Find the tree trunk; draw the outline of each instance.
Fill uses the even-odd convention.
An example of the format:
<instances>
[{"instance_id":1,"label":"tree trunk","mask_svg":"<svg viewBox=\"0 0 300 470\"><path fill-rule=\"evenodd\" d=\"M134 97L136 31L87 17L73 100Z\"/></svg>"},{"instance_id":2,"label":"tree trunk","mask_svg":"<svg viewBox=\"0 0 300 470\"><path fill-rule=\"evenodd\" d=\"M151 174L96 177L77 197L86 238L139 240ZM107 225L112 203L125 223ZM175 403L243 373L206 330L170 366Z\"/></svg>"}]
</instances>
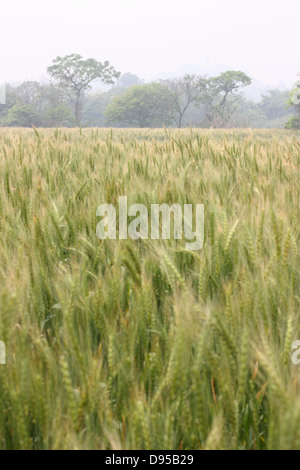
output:
<instances>
[{"instance_id":1,"label":"tree trunk","mask_svg":"<svg viewBox=\"0 0 300 470\"><path fill-rule=\"evenodd\" d=\"M80 98L80 94L78 93L76 97L75 108L75 116L76 126L79 127L81 126L81 121Z\"/></svg>"},{"instance_id":2,"label":"tree trunk","mask_svg":"<svg viewBox=\"0 0 300 470\"><path fill-rule=\"evenodd\" d=\"M179 117L178 128L182 128L182 115L181 113Z\"/></svg>"}]
</instances>

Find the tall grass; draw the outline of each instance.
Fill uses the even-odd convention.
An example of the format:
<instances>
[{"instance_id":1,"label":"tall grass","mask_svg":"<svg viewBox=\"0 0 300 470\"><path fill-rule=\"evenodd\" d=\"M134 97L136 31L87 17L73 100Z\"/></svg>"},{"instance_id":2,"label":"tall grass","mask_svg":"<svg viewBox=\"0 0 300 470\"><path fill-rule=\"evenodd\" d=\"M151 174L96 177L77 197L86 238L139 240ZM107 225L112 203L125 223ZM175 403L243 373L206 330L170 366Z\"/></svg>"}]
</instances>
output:
<instances>
[{"instance_id":1,"label":"tall grass","mask_svg":"<svg viewBox=\"0 0 300 470\"><path fill-rule=\"evenodd\" d=\"M300 367L291 363L292 342L300 338L299 316L299 171L300 153L299 134L286 131L118 130L2 130L0 137L0 336L7 346L7 366L0 366L0 449L300 449ZM140 202L150 208L151 203L205 204L205 247L200 252L187 252L181 240L98 240L96 236L96 207L105 202L117 204L119 195L128 195L128 204Z\"/></svg>"}]
</instances>

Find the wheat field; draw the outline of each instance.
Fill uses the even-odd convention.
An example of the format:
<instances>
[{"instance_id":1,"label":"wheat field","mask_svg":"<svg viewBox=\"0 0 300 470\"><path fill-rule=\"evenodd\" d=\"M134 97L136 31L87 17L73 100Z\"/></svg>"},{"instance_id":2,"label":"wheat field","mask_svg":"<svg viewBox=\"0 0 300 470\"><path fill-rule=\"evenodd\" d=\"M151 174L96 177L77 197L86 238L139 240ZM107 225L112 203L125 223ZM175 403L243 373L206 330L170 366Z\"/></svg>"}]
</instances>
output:
<instances>
[{"instance_id":1,"label":"wheat field","mask_svg":"<svg viewBox=\"0 0 300 470\"><path fill-rule=\"evenodd\" d=\"M174 449L190 450L227 449L300 449L300 366L292 363L292 342L300 339L299 210L300 133L290 131L216 130L187 129L183 130L88 129L26 130L1 128L0 138L0 339L6 343L7 365L0 365L0 449ZM117 205L118 197L127 194L129 203L205 204L205 237L203 250L186 251L183 240L99 240L96 235L98 205L105 202Z\"/></svg>"}]
</instances>

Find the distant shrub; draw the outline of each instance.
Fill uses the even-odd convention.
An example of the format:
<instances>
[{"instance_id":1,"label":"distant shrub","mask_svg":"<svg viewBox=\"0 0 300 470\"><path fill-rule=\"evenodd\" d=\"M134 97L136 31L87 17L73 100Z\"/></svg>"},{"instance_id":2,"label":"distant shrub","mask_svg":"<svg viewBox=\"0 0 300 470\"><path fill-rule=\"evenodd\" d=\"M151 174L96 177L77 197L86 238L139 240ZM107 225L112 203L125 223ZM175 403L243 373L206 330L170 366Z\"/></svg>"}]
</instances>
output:
<instances>
[{"instance_id":1,"label":"distant shrub","mask_svg":"<svg viewBox=\"0 0 300 470\"><path fill-rule=\"evenodd\" d=\"M300 117L296 117L296 116L290 119L289 119L285 126L286 129L300 130Z\"/></svg>"}]
</instances>

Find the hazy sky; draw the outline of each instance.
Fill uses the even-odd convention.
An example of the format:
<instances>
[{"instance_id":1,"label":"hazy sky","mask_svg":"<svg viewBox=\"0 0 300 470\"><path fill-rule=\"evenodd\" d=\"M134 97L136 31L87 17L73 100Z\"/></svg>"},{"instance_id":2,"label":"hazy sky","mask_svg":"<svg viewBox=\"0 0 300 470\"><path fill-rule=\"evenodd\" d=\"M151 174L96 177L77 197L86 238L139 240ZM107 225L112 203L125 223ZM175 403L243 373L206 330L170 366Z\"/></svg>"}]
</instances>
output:
<instances>
[{"instance_id":1,"label":"hazy sky","mask_svg":"<svg viewBox=\"0 0 300 470\"><path fill-rule=\"evenodd\" d=\"M300 70L300 0L294 0L116 0L1 0L0 53L0 81L19 81L27 79L38 79L46 75L46 69L55 57L75 52L87 57L93 57L101 61L108 60L121 72L129 71L147 79L178 70L185 65L197 64L201 68L211 65L225 65L233 69L242 69L270 86L284 80L288 85L295 81Z\"/></svg>"}]
</instances>

